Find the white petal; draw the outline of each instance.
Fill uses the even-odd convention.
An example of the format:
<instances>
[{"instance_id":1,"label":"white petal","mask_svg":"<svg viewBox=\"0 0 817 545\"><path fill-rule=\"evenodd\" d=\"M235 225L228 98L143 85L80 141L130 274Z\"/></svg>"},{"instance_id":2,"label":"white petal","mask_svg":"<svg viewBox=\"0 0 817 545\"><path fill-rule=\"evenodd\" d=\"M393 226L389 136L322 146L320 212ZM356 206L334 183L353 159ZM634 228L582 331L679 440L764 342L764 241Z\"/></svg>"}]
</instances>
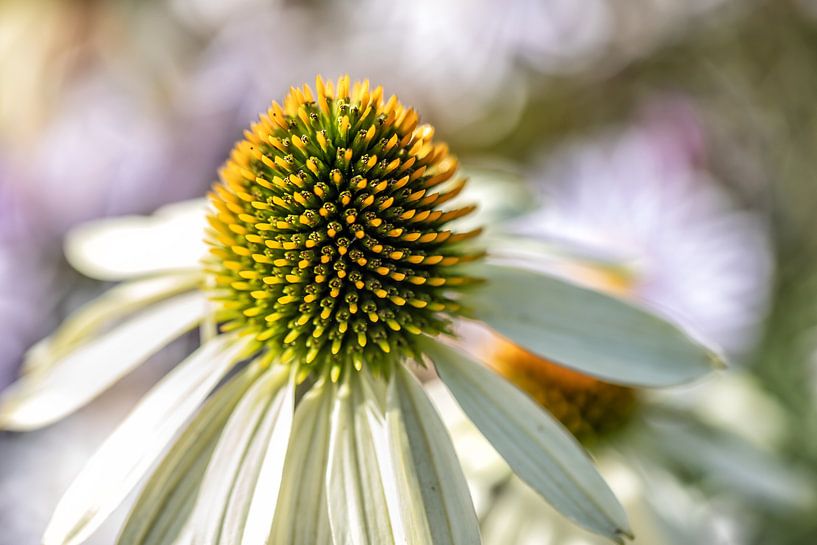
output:
<instances>
[{"instance_id":1,"label":"white petal","mask_svg":"<svg viewBox=\"0 0 817 545\"><path fill-rule=\"evenodd\" d=\"M39 372L49 367L83 342L99 331L103 326L168 297L194 288L199 282L199 274L173 274L132 281L116 286L72 314L59 328L54 334L37 343L27 354L23 365L26 372Z\"/></svg>"},{"instance_id":2,"label":"white petal","mask_svg":"<svg viewBox=\"0 0 817 545\"><path fill-rule=\"evenodd\" d=\"M190 293L170 299L145 310L104 335L77 348L42 373L35 373L24 376L0 397L0 429L27 430L47 425L69 414L90 401L171 341L191 329L201 320L205 302L202 293Z\"/></svg>"},{"instance_id":3,"label":"white petal","mask_svg":"<svg viewBox=\"0 0 817 545\"><path fill-rule=\"evenodd\" d=\"M619 299L580 287L546 274L522 269L487 264L474 267L471 273L488 279L486 283L470 292L465 304L470 306L477 318L522 347L550 360L611 382L644 386L668 386L690 381L710 372L714 366L723 366L723 360L716 352L693 339L677 327L664 320Z\"/></svg>"},{"instance_id":4,"label":"white petal","mask_svg":"<svg viewBox=\"0 0 817 545\"><path fill-rule=\"evenodd\" d=\"M196 200L157 211L154 216L126 216L95 221L79 226L68 233L65 244L65 254L72 266L87 276L104 280L119 280L161 272L198 269L200 260L205 254L206 248L203 241L206 227L204 201Z\"/></svg>"},{"instance_id":5,"label":"white petal","mask_svg":"<svg viewBox=\"0 0 817 545\"><path fill-rule=\"evenodd\" d=\"M334 545L347 545L370 544L387 545L395 543L393 526L379 469L378 452L375 435L383 431L383 410L375 396L364 384L359 372L351 370L341 386L336 397L332 418L332 429L327 479L328 509Z\"/></svg>"},{"instance_id":6,"label":"white petal","mask_svg":"<svg viewBox=\"0 0 817 545\"><path fill-rule=\"evenodd\" d=\"M423 383L423 388L441 417L454 445L458 459L467 480L475 511L480 521L492 506L496 487L506 480L510 471L502 458L464 413L442 381L437 379Z\"/></svg>"},{"instance_id":7,"label":"white petal","mask_svg":"<svg viewBox=\"0 0 817 545\"><path fill-rule=\"evenodd\" d=\"M778 400L774 399L766 392L759 379L745 369L735 369L706 381L688 386L669 389L653 393L649 402L668 406L671 410L689 412L688 418L696 418L722 429L727 429L753 443L776 448L782 445L788 433L787 413ZM752 418L746 418L746 414L752 414Z\"/></svg>"},{"instance_id":8,"label":"white petal","mask_svg":"<svg viewBox=\"0 0 817 545\"><path fill-rule=\"evenodd\" d=\"M394 373L389 388L387 402L387 425L391 455L402 512L401 519L410 544L432 543L436 545L471 545L480 543L479 526L464 475L445 427L422 387L402 364Z\"/></svg>"},{"instance_id":9,"label":"white petal","mask_svg":"<svg viewBox=\"0 0 817 545\"><path fill-rule=\"evenodd\" d=\"M694 415L667 411L659 416L651 418L648 426L641 430L639 435L650 441L650 447L665 465L679 466L685 471L703 475L706 486L717 491L731 491L741 498L750 499L755 503L763 503L779 509L803 507L815 503L815 493L808 480L797 466L785 462L768 450L751 443L729 430L711 426L695 419Z\"/></svg>"},{"instance_id":10,"label":"white petal","mask_svg":"<svg viewBox=\"0 0 817 545\"><path fill-rule=\"evenodd\" d=\"M422 341L422 349L434 362L440 376L464 411L511 467L516 474L565 515L588 529L617 541L630 534L625 512L578 442L551 416L520 391L499 376L462 353L430 339Z\"/></svg>"},{"instance_id":11,"label":"white petal","mask_svg":"<svg viewBox=\"0 0 817 545\"><path fill-rule=\"evenodd\" d=\"M246 503L244 523L240 523L241 515L231 517L231 512L228 508L224 532L229 538L223 542L227 545L237 544L240 534L236 531L233 538L230 533L233 529L238 530L239 526L243 529L242 544L253 545L267 542L270 532L281 483L293 419L295 381L290 379L287 387L277 394L275 402L268 412L267 420L273 420L270 429L263 423L256 440L263 438L262 456L256 464L248 455L234 490L231 506ZM248 480L247 475L253 475Z\"/></svg>"},{"instance_id":12,"label":"white petal","mask_svg":"<svg viewBox=\"0 0 817 545\"><path fill-rule=\"evenodd\" d=\"M118 545L171 545L182 533L182 527L189 519L207 465L227 420L239 401L258 376L261 367L251 365L222 387L206 402L157 466L134 504L117 542Z\"/></svg>"},{"instance_id":13,"label":"white petal","mask_svg":"<svg viewBox=\"0 0 817 545\"><path fill-rule=\"evenodd\" d=\"M282 481L269 543L279 543L291 545L313 545L331 542L325 484L330 432L330 419L332 406L335 396L335 385L314 385L300 401L295 413L290 442L287 452Z\"/></svg>"},{"instance_id":14,"label":"white petal","mask_svg":"<svg viewBox=\"0 0 817 545\"><path fill-rule=\"evenodd\" d=\"M66 545L80 543L94 531L136 485L177 432L233 364L235 356L244 345L225 336L199 349L155 386L125 420L101 446L71 485L59 503L44 536L44 545Z\"/></svg>"},{"instance_id":15,"label":"white petal","mask_svg":"<svg viewBox=\"0 0 817 545\"><path fill-rule=\"evenodd\" d=\"M287 369L278 365L259 377L237 406L227 423L209 463L201 486L191 520L194 545L217 545L230 537L223 534L228 506L233 501L247 501L250 497L238 498L233 496L233 492L241 476L242 464L247 463L259 465L265 451L260 447L268 440L269 432L274 424L276 408L281 409L281 398L276 395L286 381Z\"/></svg>"}]
</instances>

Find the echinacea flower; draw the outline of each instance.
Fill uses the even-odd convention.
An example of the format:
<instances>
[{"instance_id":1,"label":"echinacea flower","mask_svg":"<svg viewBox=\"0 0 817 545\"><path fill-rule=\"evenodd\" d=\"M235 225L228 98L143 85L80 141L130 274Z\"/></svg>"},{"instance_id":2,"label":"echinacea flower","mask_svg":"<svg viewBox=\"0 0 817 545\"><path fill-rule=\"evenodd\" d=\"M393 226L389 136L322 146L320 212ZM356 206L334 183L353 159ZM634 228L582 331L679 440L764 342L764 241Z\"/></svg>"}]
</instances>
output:
<instances>
[{"instance_id":1,"label":"echinacea flower","mask_svg":"<svg viewBox=\"0 0 817 545\"><path fill-rule=\"evenodd\" d=\"M45 534L44 545L73 545L86 539L143 478L147 478L120 536L119 544L313 543L480 543L479 531L466 483L446 430L410 367L432 363L468 416L523 480L572 520L616 541L630 534L625 513L578 443L550 416L513 385L474 360L459 345L452 325L466 319L480 321L528 349L608 380L641 385L664 385L689 381L708 372L720 357L668 322L628 304L541 273L484 260L477 230L457 232L456 221L474 208L444 206L464 189L465 181L456 177L457 162L415 113L376 88L344 78L292 90L281 107L275 102L235 147L212 192L206 213L189 206L159 212L154 219L124 218L82 228L69 237L67 255L81 272L101 278L127 280L83 309L30 352L25 374L0 400L0 423L7 429L24 430L46 425L82 406L175 337L199 325L202 346L157 384L92 458L61 500ZM200 238L206 237L207 256L200 258Z\"/></svg>"}]
</instances>

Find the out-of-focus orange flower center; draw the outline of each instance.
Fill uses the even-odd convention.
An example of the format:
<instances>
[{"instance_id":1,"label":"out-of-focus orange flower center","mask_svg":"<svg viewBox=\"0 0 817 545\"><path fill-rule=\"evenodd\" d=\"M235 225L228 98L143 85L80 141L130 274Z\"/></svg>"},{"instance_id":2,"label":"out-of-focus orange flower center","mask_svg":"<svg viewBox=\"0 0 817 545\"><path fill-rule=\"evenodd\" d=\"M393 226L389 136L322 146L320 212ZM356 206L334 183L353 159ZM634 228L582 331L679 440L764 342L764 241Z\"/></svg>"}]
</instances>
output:
<instances>
[{"instance_id":1,"label":"out-of-focus orange flower center","mask_svg":"<svg viewBox=\"0 0 817 545\"><path fill-rule=\"evenodd\" d=\"M636 390L608 383L553 363L524 350L505 340L497 339L490 361L495 370L530 396L551 413L575 436L584 444L594 444L622 429L629 421L634 413L638 403Z\"/></svg>"}]
</instances>

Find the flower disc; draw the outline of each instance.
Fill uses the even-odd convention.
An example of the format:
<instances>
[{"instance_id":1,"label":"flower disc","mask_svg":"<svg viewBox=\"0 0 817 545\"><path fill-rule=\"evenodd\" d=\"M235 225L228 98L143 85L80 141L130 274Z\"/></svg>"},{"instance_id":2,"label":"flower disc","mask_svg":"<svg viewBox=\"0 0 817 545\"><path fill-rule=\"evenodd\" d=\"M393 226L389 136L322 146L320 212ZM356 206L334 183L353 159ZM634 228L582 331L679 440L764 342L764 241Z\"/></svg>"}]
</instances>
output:
<instances>
[{"instance_id":1,"label":"flower disc","mask_svg":"<svg viewBox=\"0 0 817 545\"><path fill-rule=\"evenodd\" d=\"M460 193L466 180L455 178L457 163L444 143L435 143L433 127L418 124L418 115L393 97L384 101L381 87L371 90L367 81L351 85L347 76L335 84L318 79L316 94L307 86L291 90L281 107L275 102L234 148L211 195L209 271L222 329L239 329L255 336L272 355L285 363L324 363L378 366L413 352L414 336L442 332L458 309L456 291L471 280L457 271L458 264L481 257L481 252L467 249L462 243L478 235L478 230L458 234L445 228L446 224L471 212L474 207L446 209L442 206Z\"/></svg>"}]
</instances>

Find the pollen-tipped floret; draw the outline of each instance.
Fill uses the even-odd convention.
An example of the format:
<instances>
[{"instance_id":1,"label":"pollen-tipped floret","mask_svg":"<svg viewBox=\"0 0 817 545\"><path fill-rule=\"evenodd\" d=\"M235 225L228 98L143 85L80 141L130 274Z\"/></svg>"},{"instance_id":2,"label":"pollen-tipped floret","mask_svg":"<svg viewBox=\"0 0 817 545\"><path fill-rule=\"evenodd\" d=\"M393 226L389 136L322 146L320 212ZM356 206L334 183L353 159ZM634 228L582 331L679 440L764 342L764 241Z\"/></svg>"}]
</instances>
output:
<instances>
[{"instance_id":1,"label":"pollen-tipped floret","mask_svg":"<svg viewBox=\"0 0 817 545\"><path fill-rule=\"evenodd\" d=\"M473 211L473 206L447 208L443 206L462 191L466 180L456 178L457 163L443 143L434 142L434 128L418 124L418 114L400 104L394 96L384 101L381 87L370 89L367 81L351 84L346 76L335 84L317 78L315 94L309 87L293 88L281 107L275 102L245 134L245 139L236 145L211 194L208 270L222 328L252 334L272 356L285 363L380 366L414 352L414 340L418 334L436 334L446 329L453 313L458 313L457 291L472 280L459 271L458 265L482 256L467 243L480 231L454 232L445 225Z\"/></svg>"}]
</instances>

